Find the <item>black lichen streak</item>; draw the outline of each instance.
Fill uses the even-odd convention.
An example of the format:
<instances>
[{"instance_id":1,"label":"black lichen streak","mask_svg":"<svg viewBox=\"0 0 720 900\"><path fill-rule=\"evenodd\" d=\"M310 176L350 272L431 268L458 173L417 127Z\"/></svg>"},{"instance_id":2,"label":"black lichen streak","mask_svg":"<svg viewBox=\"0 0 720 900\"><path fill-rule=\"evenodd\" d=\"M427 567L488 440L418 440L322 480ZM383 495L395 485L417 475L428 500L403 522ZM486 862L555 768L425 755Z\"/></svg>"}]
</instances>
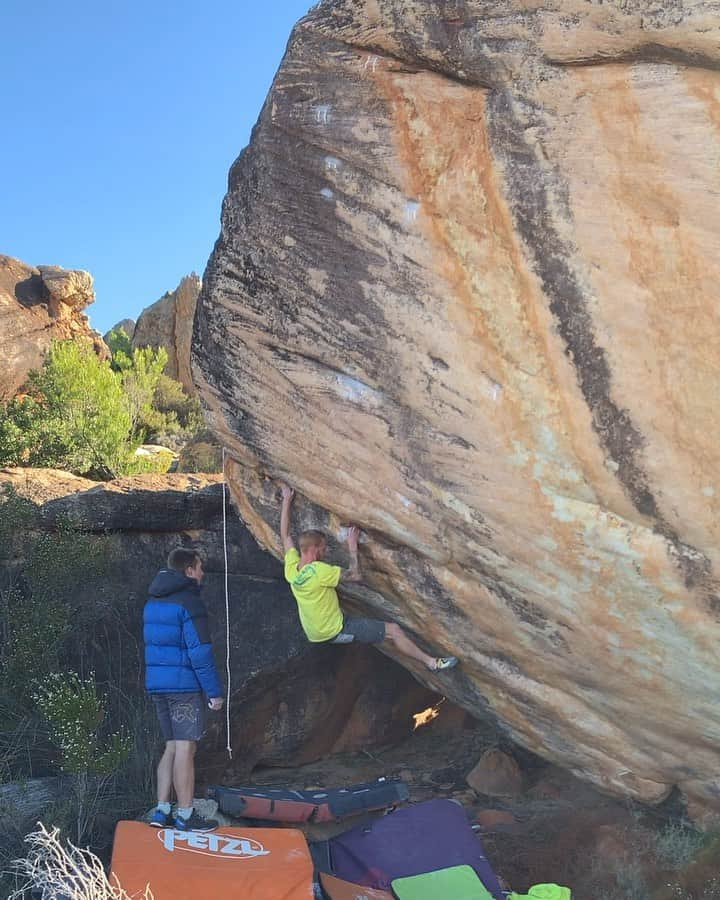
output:
<instances>
[{"instance_id":1,"label":"black lichen streak","mask_svg":"<svg viewBox=\"0 0 720 900\"><path fill-rule=\"evenodd\" d=\"M550 212L551 198L555 207L563 208L567 219L571 219L563 186L550 170L539 171L535 155L523 138L528 123L540 123L540 112L516 97L513 101L504 90L497 90L488 97L488 125L494 153L504 161L507 188L515 221L546 295L567 355L575 369L582 394L591 412L593 425L608 459L617 466L617 477L638 512L654 520L656 529L666 540L688 588L699 587L706 593L716 589L709 560L699 551L683 543L676 532L662 516L641 464L644 439L634 424L627 409L619 406L612 397L611 371L605 352L596 341L592 319L582 288L570 262L574 248L563 240L554 227ZM519 108L527 120L521 123L516 113Z\"/></svg>"},{"instance_id":2,"label":"black lichen streak","mask_svg":"<svg viewBox=\"0 0 720 900\"><path fill-rule=\"evenodd\" d=\"M489 579L485 584L487 589L501 598L507 606L519 620L528 624L542 632L549 624L548 619L537 605L522 597L517 596L507 589L500 581Z\"/></svg>"},{"instance_id":3,"label":"black lichen streak","mask_svg":"<svg viewBox=\"0 0 720 900\"><path fill-rule=\"evenodd\" d=\"M621 64L627 65L640 62L662 64L680 65L689 68L699 68L714 71L720 70L720 59L700 52L694 52L680 48L668 47L656 43L648 42L625 53L609 56L581 58L567 61L559 60L550 60L553 64L565 67L579 67L596 65Z\"/></svg>"},{"instance_id":4,"label":"black lichen streak","mask_svg":"<svg viewBox=\"0 0 720 900\"><path fill-rule=\"evenodd\" d=\"M608 456L618 467L617 475L636 508L644 515L655 518L658 514L656 503L639 462L644 443L627 410L618 406L611 396L611 377L609 365L603 349L596 343L592 320L582 289L569 263L573 248L565 244L554 228L549 210L550 202L546 173L538 173L535 156L523 139L523 125L513 118L513 104L498 90L489 98L489 123L494 149L505 160L507 181L518 231L532 255L535 270L540 278L568 356L575 368L582 393L592 413L593 425Z\"/></svg>"}]
</instances>

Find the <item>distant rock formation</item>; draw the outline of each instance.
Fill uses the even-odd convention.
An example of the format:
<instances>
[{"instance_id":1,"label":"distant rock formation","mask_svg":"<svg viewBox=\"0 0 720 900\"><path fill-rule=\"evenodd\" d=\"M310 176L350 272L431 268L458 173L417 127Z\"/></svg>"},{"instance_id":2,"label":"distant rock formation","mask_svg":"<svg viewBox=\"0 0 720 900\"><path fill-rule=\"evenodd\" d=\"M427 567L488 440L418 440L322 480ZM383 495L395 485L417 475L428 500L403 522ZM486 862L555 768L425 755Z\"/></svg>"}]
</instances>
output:
<instances>
[{"instance_id":1,"label":"distant rock formation","mask_svg":"<svg viewBox=\"0 0 720 900\"><path fill-rule=\"evenodd\" d=\"M112 332L123 330L131 341L135 333L136 323L133 319L125 318L120 321L110 328L103 336L104 341L107 343Z\"/></svg>"},{"instance_id":2,"label":"distant rock formation","mask_svg":"<svg viewBox=\"0 0 720 900\"><path fill-rule=\"evenodd\" d=\"M52 340L84 338L91 340L97 352L104 356L107 350L99 333L91 329L87 316L81 312L95 300L92 275L85 271L64 269L58 266L32 266L12 257L0 255L0 334L2 341L0 376L0 400L12 397L23 385L30 370L40 367Z\"/></svg>"},{"instance_id":3,"label":"distant rock formation","mask_svg":"<svg viewBox=\"0 0 720 900\"><path fill-rule=\"evenodd\" d=\"M197 299L202 283L197 274L193 273L183 278L176 289L168 292L157 301L142 312L136 324L132 338L132 348L148 346L165 348L168 353L168 362L165 372L171 377L181 382L186 392L191 395L195 394L190 367L190 352L193 324Z\"/></svg>"},{"instance_id":4,"label":"distant rock formation","mask_svg":"<svg viewBox=\"0 0 720 900\"><path fill-rule=\"evenodd\" d=\"M194 333L194 374L214 431L236 459L230 474L244 521L279 556L276 494L264 476L288 478L309 501L298 503L298 521L326 526L339 538L342 524L356 520L370 536L361 549L365 586L347 591L365 611L397 619L428 645L458 654L463 664L441 682L446 695L472 712L492 708L515 740L610 792L655 802L678 786L687 799L720 809L720 665L720 315L720 20L710 0L525 2L521 0L323 0L296 28L250 143L231 168L219 239L205 274Z\"/></svg>"}]
</instances>

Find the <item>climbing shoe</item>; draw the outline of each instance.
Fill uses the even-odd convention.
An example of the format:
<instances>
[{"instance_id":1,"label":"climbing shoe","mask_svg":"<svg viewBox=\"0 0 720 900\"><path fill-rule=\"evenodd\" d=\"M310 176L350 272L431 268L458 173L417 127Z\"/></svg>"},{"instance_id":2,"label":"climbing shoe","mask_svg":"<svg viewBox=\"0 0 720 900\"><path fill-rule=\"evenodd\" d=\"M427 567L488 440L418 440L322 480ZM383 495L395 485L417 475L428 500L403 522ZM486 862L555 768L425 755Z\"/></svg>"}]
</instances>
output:
<instances>
[{"instance_id":1,"label":"climbing shoe","mask_svg":"<svg viewBox=\"0 0 720 900\"><path fill-rule=\"evenodd\" d=\"M203 818L193 810L192 814L186 819L178 815L175 816L173 826L176 830L183 831L211 831L218 827L219 823L215 820Z\"/></svg>"},{"instance_id":2,"label":"climbing shoe","mask_svg":"<svg viewBox=\"0 0 720 900\"><path fill-rule=\"evenodd\" d=\"M172 815L165 813L159 809L156 809L153 813L149 821L149 823L152 827L163 828L171 825L173 820Z\"/></svg>"},{"instance_id":3,"label":"climbing shoe","mask_svg":"<svg viewBox=\"0 0 720 900\"><path fill-rule=\"evenodd\" d=\"M440 657L435 659L435 665L431 671L441 671L454 668L459 662L458 658L451 656L446 657Z\"/></svg>"}]
</instances>

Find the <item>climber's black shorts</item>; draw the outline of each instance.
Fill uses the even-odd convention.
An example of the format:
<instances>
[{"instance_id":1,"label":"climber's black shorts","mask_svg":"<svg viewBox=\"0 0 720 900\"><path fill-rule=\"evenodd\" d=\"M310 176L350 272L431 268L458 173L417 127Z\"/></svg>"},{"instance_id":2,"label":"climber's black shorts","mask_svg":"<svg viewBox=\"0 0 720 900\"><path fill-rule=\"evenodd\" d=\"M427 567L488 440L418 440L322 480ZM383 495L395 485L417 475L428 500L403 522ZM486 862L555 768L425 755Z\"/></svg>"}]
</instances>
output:
<instances>
[{"instance_id":1,"label":"climber's black shorts","mask_svg":"<svg viewBox=\"0 0 720 900\"><path fill-rule=\"evenodd\" d=\"M151 694L164 740L197 741L204 735L206 719L206 701L202 692Z\"/></svg>"},{"instance_id":2,"label":"climber's black shorts","mask_svg":"<svg viewBox=\"0 0 720 900\"><path fill-rule=\"evenodd\" d=\"M358 643L371 644L381 643L385 639L386 629L386 622L369 618L345 616L342 629L336 637L328 643L339 644L350 643L356 640Z\"/></svg>"}]
</instances>

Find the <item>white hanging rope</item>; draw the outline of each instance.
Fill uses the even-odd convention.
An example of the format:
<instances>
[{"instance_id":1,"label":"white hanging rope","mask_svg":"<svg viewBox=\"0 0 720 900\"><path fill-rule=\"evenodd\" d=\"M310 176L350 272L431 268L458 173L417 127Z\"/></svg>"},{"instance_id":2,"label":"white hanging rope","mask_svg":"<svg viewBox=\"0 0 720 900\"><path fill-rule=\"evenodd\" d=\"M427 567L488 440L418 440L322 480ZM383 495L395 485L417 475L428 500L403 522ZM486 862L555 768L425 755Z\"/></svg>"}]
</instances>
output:
<instances>
[{"instance_id":1,"label":"white hanging rope","mask_svg":"<svg viewBox=\"0 0 720 900\"><path fill-rule=\"evenodd\" d=\"M227 482L225 464L226 452L223 446L222 453L222 464L223 480L222 484L223 496L223 540L224 562L224 587L225 591L226 633L226 726L227 741L226 748L229 758L232 759L230 712L231 680L230 655L230 632L229 585L227 540Z\"/></svg>"}]
</instances>

